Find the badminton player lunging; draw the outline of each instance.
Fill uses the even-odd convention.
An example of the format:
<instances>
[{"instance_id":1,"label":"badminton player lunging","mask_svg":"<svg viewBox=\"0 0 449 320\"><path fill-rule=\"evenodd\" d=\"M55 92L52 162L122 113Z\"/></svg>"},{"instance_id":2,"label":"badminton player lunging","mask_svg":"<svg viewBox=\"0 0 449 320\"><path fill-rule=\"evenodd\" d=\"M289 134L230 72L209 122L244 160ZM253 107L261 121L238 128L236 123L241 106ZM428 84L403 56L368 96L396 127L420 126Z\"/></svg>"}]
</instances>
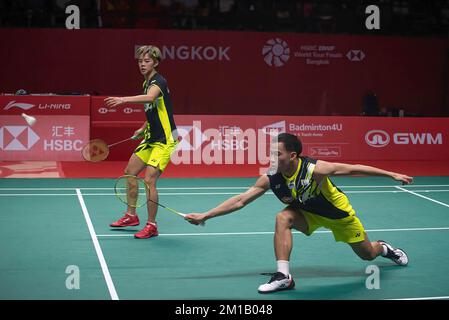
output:
<instances>
[{"instance_id":1,"label":"badminton player lunging","mask_svg":"<svg viewBox=\"0 0 449 320\"><path fill-rule=\"evenodd\" d=\"M170 157L175 149L177 143L176 128L173 116L173 108L169 90L165 78L157 72L156 68L161 61L161 52L156 46L143 46L138 48L137 53L138 65L141 73L145 78L142 95L123 97L109 97L105 99L106 105L111 108L128 103L143 103L147 121L133 135L145 137L131 156L125 170L125 174L137 176L145 168L145 180L149 186L150 194L150 200L147 204L148 216L148 222L142 230L135 234L135 238L150 238L158 235L156 220L157 211L158 193L156 187L156 182L170 161ZM139 220L135 208L128 206L125 216L109 225L113 227L139 226Z\"/></svg>"},{"instance_id":2,"label":"badminton player lunging","mask_svg":"<svg viewBox=\"0 0 449 320\"><path fill-rule=\"evenodd\" d=\"M269 189L287 206L277 214L274 239L274 246L277 263L277 271L267 283L260 285L258 289L259 293L266 293L295 288L295 284L289 270L289 261L292 248L292 236L291 229L293 228L309 236L319 227L324 227L331 230L336 241L347 243L362 260L372 260L380 255L393 261L397 264L404 266L408 264L408 258L405 252L381 240L370 242L362 224L358 218L346 195L332 183L329 177L335 175L350 175L357 174L388 177L406 184L412 183L413 177L368 166L326 162L301 156L302 148L301 141L294 135L282 132L278 137L277 143L273 143L270 150L270 164L276 168L276 172L261 176L254 185L245 192L229 199L203 214L188 214L184 218L193 224L198 224L204 222L208 219L230 213L242 208L262 195Z\"/></svg>"}]
</instances>

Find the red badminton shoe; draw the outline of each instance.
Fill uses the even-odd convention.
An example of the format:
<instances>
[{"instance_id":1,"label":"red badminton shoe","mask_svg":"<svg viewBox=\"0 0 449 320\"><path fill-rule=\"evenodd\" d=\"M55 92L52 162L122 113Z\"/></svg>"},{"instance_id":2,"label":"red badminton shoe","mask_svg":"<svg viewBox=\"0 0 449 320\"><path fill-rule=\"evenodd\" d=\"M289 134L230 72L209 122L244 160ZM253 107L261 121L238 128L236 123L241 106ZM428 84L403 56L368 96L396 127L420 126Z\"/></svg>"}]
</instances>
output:
<instances>
[{"instance_id":1,"label":"red badminton shoe","mask_svg":"<svg viewBox=\"0 0 449 320\"><path fill-rule=\"evenodd\" d=\"M132 215L128 213L126 213L123 217L116 221L110 224L110 227L119 227L136 226L140 224L137 214Z\"/></svg>"},{"instance_id":2,"label":"red badminton shoe","mask_svg":"<svg viewBox=\"0 0 449 320\"><path fill-rule=\"evenodd\" d=\"M153 237L158 236L157 224L148 222L144 228L140 231L134 235L135 238L144 239Z\"/></svg>"}]
</instances>

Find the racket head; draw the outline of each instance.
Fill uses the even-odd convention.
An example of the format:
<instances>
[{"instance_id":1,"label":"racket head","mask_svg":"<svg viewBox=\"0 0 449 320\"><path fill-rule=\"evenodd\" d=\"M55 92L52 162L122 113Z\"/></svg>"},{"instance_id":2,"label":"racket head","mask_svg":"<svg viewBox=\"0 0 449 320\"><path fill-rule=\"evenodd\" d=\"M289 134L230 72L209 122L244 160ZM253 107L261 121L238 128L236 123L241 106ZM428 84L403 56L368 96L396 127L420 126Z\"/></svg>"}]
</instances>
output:
<instances>
[{"instance_id":1,"label":"racket head","mask_svg":"<svg viewBox=\"0 0 449 320\"><path fill-rule=\"evenodd\" d=\"M137 176L129 175L123 175L116 179L114 187L114 191L117 198L121 201L129 206L134 208L138 208L144 206L147 202L149 198L149 187L143 178Z\"/></svg>"},{"instance_id":2,"label":"racket head","mask_svg":"<svg viewBox=\"0 0 449 320\"><path fill-rule=\"evenodd\" d=\"M94 140L90 140L83 148L82 151L82 155L85 160L91 162L99 162L104 160L108 157L109 153L109 148L107 144L104 140L100 139L92 139Z\"/></svg>"}]
</instances>

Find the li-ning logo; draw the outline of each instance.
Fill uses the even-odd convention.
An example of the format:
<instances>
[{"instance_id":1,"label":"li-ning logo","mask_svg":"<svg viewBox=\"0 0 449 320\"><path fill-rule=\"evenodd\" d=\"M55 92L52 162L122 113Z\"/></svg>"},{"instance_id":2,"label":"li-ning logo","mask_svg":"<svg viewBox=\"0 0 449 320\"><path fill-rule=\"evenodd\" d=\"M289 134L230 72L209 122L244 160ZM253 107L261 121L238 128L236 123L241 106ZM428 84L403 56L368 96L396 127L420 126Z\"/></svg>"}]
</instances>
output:
<instances>
[{"instance_id":1,"label":"li-ning logo","mask_svg":"<svg viewBox=\"0 0 449 320\"><path fill-rule=\"evenodd\" d=\"M384 147L389 144L390 141L390 137L387 132L386 132L382 130L371 130L365 134L365 140L368 145L372 147Z\"/></svg>"},{"instance_id":2,"label":"li-ning logo","mask_svg":"<svg viewBox=\"0 0 449 320\"><path fill-rule=\"evenodd\" d=\"M8 110L14 107L16 107L24 110L28 110L34 107L35 106L34 104L22 103L16 103L16 101L10 101L4 108L4 110Z\"/></svg>"},{"instance_id":3,"label":"li-ning logo","mask_svg":"<svg viewBox=\"0 0 449 320\"><path fill-rule=\"evenodd\" d=\"M264 61L270 66L280 67L284 65L288 60L290 56L290 50L286 42L278 38L274 38L276 39L271 39L267 41L265 45L263 46L262 53L264 57Z\"/></svg>"}]
</instances>

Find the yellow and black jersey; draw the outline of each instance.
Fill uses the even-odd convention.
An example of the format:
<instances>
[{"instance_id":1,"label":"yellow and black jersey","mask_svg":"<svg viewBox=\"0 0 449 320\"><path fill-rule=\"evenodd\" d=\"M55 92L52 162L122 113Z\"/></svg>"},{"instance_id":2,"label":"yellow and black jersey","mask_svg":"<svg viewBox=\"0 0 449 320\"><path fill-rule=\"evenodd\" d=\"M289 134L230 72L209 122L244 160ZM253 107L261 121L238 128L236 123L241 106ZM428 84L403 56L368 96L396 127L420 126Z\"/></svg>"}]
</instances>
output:
<instances>
[{"instance_id":1,"label":"yellow and black jersey","mask_svg":"<svg viewBox=\"0 0 449 320\"><path fill-rule=\"evenodd\" d=\"M160 142L166 144L171 144L177 141L176 127L173 115L173 107L166 79L157 73L143 83L144 94L147 94L148 90L151 86L157 86L160 90L159 96L151 103L144 104L144 108L148 124L145 134L145 141L148 143Z\"/></svg>"},{"instance_id":2,"label":"yellow and black jersey","mask_svg":"<svg viewBox=\"0 0 449 320\"><path fill-rule=\"evenodd\" d=\"M313 178L313 172L315 168L317 160L306 157L300 157L297 169L295 173L292 177L287 177L280 173L269 175L270 187L275 195L284 203L294 206L309 212L315 214L331 219L341 219L349 216L355 213L346 195L338 188L334 185L329 177L324 177L319 185Z\"/></svg>"}]
</instances>

